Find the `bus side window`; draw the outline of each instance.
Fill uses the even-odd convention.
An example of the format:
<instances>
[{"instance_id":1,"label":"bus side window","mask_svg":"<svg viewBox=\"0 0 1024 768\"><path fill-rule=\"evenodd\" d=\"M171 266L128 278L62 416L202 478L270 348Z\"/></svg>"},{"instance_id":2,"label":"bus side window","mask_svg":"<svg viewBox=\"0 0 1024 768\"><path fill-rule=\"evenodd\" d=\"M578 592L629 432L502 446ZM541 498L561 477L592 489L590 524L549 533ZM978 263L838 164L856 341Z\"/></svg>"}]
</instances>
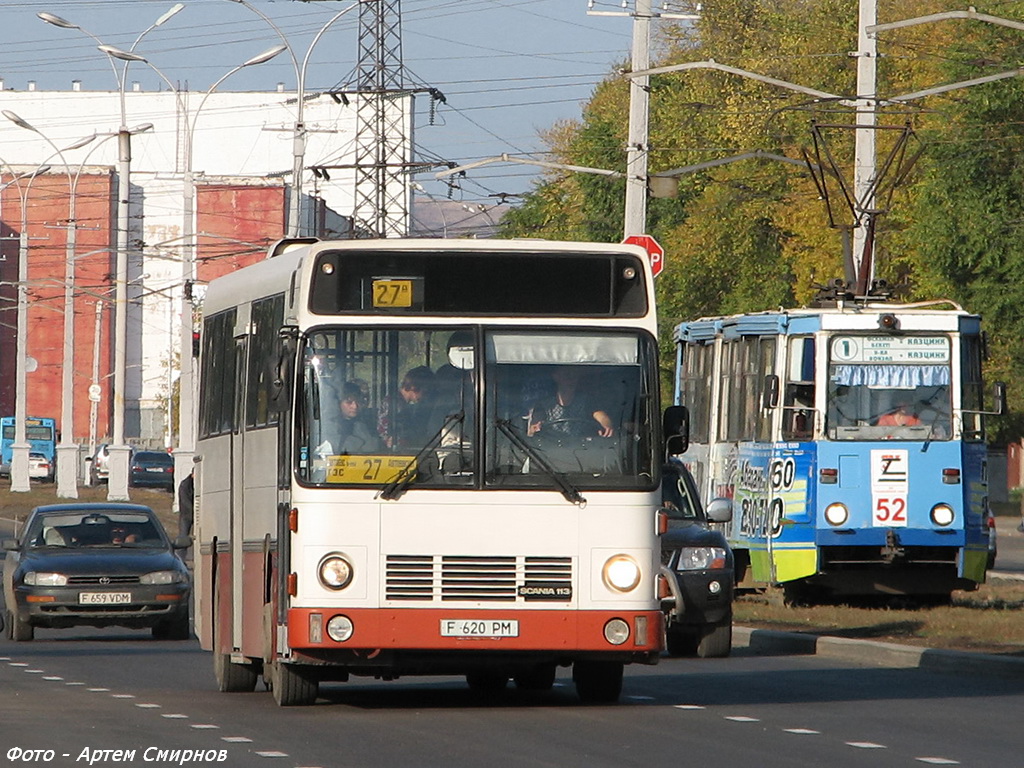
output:
<instances>
[{"instance_id":1,"label":"bus side window","mask_svg":"<svg viewBox=\"0 0 1024 768\"><path fill-rule=\"evenodd\" d=\"M791 382L786 385L784 401L783 439L796 439L807 438L812 435L814 426L814 383L798 382Z\"/></svg>"}]
</instances>

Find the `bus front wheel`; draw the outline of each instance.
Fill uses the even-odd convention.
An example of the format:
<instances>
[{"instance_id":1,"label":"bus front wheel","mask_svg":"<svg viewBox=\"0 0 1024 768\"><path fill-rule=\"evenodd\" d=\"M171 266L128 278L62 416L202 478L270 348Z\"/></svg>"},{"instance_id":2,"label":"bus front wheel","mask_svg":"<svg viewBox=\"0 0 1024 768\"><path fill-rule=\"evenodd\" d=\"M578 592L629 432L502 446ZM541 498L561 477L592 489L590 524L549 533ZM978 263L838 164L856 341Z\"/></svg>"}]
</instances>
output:
<instances>
[{"instance_id":1,"label":"bus front wheel","mask_svg":"<svg viewBox=\"0 0 1024 768\"><path fill-rule=\"evenodd\" d=\"M604 704L617 702L621 692L624 666L622 662L580 660L573 664L573 678L578 696L583 703L590 704Z\"/></svg>"},{"instance_id":2,"label":"bus front wheel","mask_svg":"<svg viewBox=\"0 0 1024 768\"><path fill-rule=\"evenodd\" d=\"M309 670L296 665L275 660L271 663L270 674L270 683L275 701L280 706L307 706L315 703L318 693L319 684L315 677L311 675Z\"/></svg>"}]
</instances>

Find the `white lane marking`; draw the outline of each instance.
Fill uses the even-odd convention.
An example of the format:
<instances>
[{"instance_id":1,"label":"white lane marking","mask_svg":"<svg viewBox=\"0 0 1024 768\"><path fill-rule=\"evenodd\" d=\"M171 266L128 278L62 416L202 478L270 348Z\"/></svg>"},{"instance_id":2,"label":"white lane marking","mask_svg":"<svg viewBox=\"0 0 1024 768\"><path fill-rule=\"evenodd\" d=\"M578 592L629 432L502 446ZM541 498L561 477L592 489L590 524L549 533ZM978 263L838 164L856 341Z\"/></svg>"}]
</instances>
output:
<instances>
[{"instance_id":1,"label":"white lane marking","mask_svg":"<svg viewBox=\"0 0 1024 768\"><path fill-rule=\"evenodd\" d=\"M41 674L45 672L44 670L40 669L25 669L24 671L27 673L37 674Z\"/></svg>"},{"instance_id":2,"label":"white lane marking","mask_svg":"<svg viewBox=\"0 0 1024 768\"><path fill-rule=\"evenodd\" d=\"M179 713L165 713L160 716L169 719L188 719L188 715Z\"/></svg>"},{"instance_id":3,"label":"white lane marking","mask_svg":"<svg viewBox=\"0 0 1024 768\"><path fill-rule=\"evenodd\" d=\"M794 728L790 729L783 729L785 732L798 735L820 735L821 732L817 730L800 728Z\"/></svg>"},{"instance_id":4,"label":"white lane marking","mask_svg":"<svg viewBox=\"0 0 1024 768\"><path fill-rule=\"evenodd\" d=\"M137 698L132 694L112 694L112 697L116 699L130 699Z\"/></svg>"},{"instance_id":5,"label":"white lane marking","mask_svg":"<svg viewBox=\"0 0 1024 768\"><path fill-rule=\"evenodd\" d=\"M690 705L675 705L675 708L682 710L704 710L706 707L699 705Z\"/></svg>"},{"instance_id":6,"label":"white lane marking","mask_svg":"<svg viewBox=\"0 0 1024 768\"><path fill-rule=\"evenodd\" d=\"M43 679L49 681L61 681L65 678L58 676L54 676L50 675L52 676L44 676Z\"/></svg>"},{"instance_id":7,"label":"white lane marking","mask_svg":"<svg viewBox=\"0 0 1024 768\"><path fill-rule=\"evenodd\" d=\"M29 665L28 663L20 662L10 662L9 666L16 667L28 667Z\"/></svg>"},{"instance_id":8,"label":"white lane marking","mask_svg":"<svg viewBox=\"0 0 1024 768\"><path fill-rule=\"evenodd\" d=\"M744 723L761 722L758 718L749 717L745 716L728 716L724 718L730 721Z\"/></svg>"},{"instance_id":9,"label":"white lane marking","mask_svg":"<svg viewBox=\"0 0 1024 768\"><path fill-rule=\"evenodd\" d=\"M290 756L286 753L278 751L257 751L255 755L266 758L280 758L286 757Z\"/></svg>"},{"instance_id":10,"label":"white lane marking","mask_svg":"<svg viewBox=\"0 0 1024 768\"><path fill-rule=\"evenodd\" d=\"M91 688L86 689L91 692L109 692L110 690L109 688L101 687L89 687Z\"/></svg>"},{"instance_id":11,"label":"white lane marking","mask_svg":"<svg viewBox=\"0 0 1024 768\"><path fill-rule=\"evenodd\" d=\"M64 683L68 686L84 686L85 684L84 682L76 681L71 681Z\"/></svg>"},{"instance_id":12,"label":"white lane marking","mask_svg":"<svg viewBox=\"0 0 1024 768\"><path fill-rule=\"evenodd\" d=\"M158 704L154 703L136 703L135 706L139 708L150 709L162 708L162 706Z\"/></svg>"},{"instance_id":13,"label":"white lane marking","mask_svg":"<svg viewBox=\"0 0 1024 768\"><path fill-rule=\"evenodd\" d=\"M11 661L11 658L9 657L4 656L0 656L0 661Z\"/></svg>"},{"instance_id":14,"label":"white lane marking","mask_svg":"<svg viewBox=\"0 0 1024 768\"><path fill-rule=\"evenodd\" d=\"M239 736L233 736L229 737L222 737L222 741L233 743L251 743L252 739L247 737Z\"/></svg>"},{"instance_id":15,"label":"white lane marking","mask_svg":"<svg viewBox=\"0 0 1024 768\"><path fill-rule=\"evenodd\" d=\"M924 763L934 765L959 765L960 761L939 757L918 757L914 760Z\"/></svg>"},{"instance_id":16,"label":"white lane marking","mask_svg":"<svg viewBox=\"0 0 1024 768\"><path fill-rule=\"evenodd\" d=\"M220 726L213 724L192 724L190 727L194 729L203 729L208 730L219 729Z\"/></svg>"},{"instance_id":17,"label":"white lane marking","mask_svg":"<svg viewBox=\"0 0 1024 768\"><path fill-rule=\"evenodd\" d=\"M864 749L885 749L888 748L884 745L879 744L870 742L846 742L847 745L855 748Z\"/></svg>"}]
</instances>

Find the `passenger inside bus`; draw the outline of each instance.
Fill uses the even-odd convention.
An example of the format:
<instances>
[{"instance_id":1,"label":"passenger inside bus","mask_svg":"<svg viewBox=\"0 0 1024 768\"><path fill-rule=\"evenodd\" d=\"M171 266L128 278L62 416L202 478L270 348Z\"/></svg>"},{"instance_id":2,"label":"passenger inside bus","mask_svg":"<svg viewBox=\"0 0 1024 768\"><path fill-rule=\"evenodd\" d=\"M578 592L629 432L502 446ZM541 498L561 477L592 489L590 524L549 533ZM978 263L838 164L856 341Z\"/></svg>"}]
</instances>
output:
<instances>
[{"instance_id":1,"label":"passenger inside bus","mask_svg":"<svg viewBox=\"0 0 1024 768\"><path fill-rule=\"evenodd\" d=\"M356 382L350 381L344 384L340 392L334 392L337 405L337 411L333 419L329 419L326 428L322 431L328 438L319 448L319 453L335 455L376 453L382 449L382 442L365 415L366 399L361 387Z\"/></svg>"},{"instance_id":2,"label":"passenger inside bus","mask_svg":"<svg viewBox=\"0 0 1024 768\"><path fill-rule=\"evenodd\" d=\"M403 378L398 390L399 397L396 403L395 413L391 413L390 399L382 403L378 418L378 432L386 446L399 451L406 450L419 450L436 432L438 425L433 425L434 417L433 411L434 401L434 373L428 366L418 366L409 370Z\"/></svg>"}]
</instances>

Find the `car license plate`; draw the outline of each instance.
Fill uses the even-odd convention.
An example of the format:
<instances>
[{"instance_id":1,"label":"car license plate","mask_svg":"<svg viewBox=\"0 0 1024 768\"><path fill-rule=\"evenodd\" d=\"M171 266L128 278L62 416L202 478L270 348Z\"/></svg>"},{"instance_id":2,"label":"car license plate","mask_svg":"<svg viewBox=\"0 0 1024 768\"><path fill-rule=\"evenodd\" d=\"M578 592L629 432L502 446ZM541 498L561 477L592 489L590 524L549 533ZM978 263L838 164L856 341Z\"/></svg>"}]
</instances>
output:
<instances>
[{"instance_id":1,"label":"car license plate","mask_svg":"<svg viewBox=\"0 0 1024 768\"><path fill-rule=\"evenodd\" d=\"M105 605L128 604L132 602L131 593L126 592L120 593L105 592L93 593L84 592L79 594L79 603L91 605Z\"/></svg>"},{"instance_id":2,"label":"car license plate","mask_svg":"<svg viewBox=\"0 0 1024 768\"><path fill-rule=\"evenodd\" d=\"M518 621L503 619L442 619L440 623L440 634L444 637L518 637Z\"/></svg>"},{"instance_id":3,"label":"car license plate","mask_svg":"<svg viewBox=\"0 0 1024 768\"><path fill-rule=\"evenodd\" d=\"M149 472L158 473L162 473L165 471L164 468L160 467L151 467L146 469Z\"/></svg>"}]
</instances>

